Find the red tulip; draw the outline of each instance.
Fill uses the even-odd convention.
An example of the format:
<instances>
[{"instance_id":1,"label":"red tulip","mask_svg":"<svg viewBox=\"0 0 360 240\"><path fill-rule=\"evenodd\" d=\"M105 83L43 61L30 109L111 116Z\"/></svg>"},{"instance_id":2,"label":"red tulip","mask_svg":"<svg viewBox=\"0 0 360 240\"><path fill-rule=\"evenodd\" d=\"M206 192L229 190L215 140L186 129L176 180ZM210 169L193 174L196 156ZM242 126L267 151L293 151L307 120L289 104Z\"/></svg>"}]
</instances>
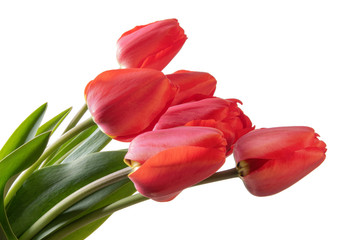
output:
<instances>
[{"instance_id":1,"label":"red tulip","mask_svg":"<svg viewBox=\"0 0 360 240\"><path fill-rule=\"evenodd\" d=\"M157 201L169 201L176 197L182 190L195 184L207 178L216 172L223 164L225 160L226 142L221 132L217 129L204 127L179 127L168 129L148 132L138 136L131 143L128 152L125 157L125 162L137 170L129 175L137 190L143 195Z\"/></svg>"},{"instance_id":2,"label":"red tulip","mask_svg":"<svg viewBox=\"0 0 360 240\"><path fill-rule=\"evenodd\" d=\"M150 69L120 69L103 72L99 75L85 87L85 96L88 108L94 120L103 131L103 132L117 140L124 141L130 141L136 136L146 131L152 130L154 126L160 117L167 109L173 100L176 93L177 89L165 76L162 72Z\"/></svg>"},{"instance_id":3,"label":"red tulip","mask_svg":"<svg viewBox=\"0 0 360 240\"><path fill-rule=\"evenodd\" d=\"M241 137L236 143L234 149L234 157L236 161L240 175L242 178L246 187L252 195L261 196L265 196L275 194L291 186L309 173L321 164L325 160L326 144L319 140L317 135L312 128L306 127L279 127L275 128L261 129L255 130Z\"/></svg>"},{"instance_id":4,"label":"red tulip","mask_svg":"<svg viewBox=\"0 0 360 240\"><path fill-rule=\"evenodd\" d=\"M117 42L117 59L122 69L123 68L149 68L156 69L161 71L175 56L184 44L187 38L183 30L176 19L168 19L148 24L146 25L138 26L124 33Z\"/></svg>"},{"instance_id":5,"label":"red tulip","mask_svg":"<svg viewBox=\"0 0 360 240\"><path fill-rule=\"evenodd\" d=\"M223 99L213 97L215 98L209 98L193 102L186 103L170 107L166 113L160 118L154 129L165 129L180 126L200 126L213 127L222 131L227 142L227 155L232 154L233 145L237 140L241 136L254 129L250 120L237 105L240 101L235 99Z\"/></svg>"},{"instance_id":6,"label":"red tulip","mask_svg":"<svg viewBox=\"0 0 360 240\"><path fill-rule=\"evenodd\" d=\"M215 91L217 82L215 78L208 73L204 72L199 72L180 70L172 74L166 75L168 79L172 81L175 84L179 86L179 91L176 96L172 104L172 105L176 105L187 102L199 100L210 97L212 97Z\"/></svg>"}]
</instances>

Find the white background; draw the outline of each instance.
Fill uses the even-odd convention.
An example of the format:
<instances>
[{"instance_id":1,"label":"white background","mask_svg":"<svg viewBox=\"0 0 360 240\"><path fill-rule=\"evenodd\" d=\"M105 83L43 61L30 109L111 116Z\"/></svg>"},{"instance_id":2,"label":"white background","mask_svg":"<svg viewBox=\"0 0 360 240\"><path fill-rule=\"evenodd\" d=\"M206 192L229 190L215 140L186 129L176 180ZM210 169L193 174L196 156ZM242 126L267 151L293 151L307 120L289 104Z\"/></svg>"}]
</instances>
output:
<instances>
[{"instance_id":1,"label":"white background","mask_svg":"<svg viewBox=\"0 0 360 240\"><path fill-rule=\"evenodd\" d=\"M89 240L112 239L270 239L284 240L293 239L360 239L358 228L360 220L359 173L360 166L359 151L359 88L356 84L360 78L359 66L360 62L360 1L305 0L299 1L278 0L264 1L98 1L11 1L0 0L0 144L5 143L6 139L25 117L44 102L49 103L46 119L71 106L75 107L70 117L84 104L83 90L87 82L103 71L118 67L115 56L115 43L121 34L135 26L167 18L177 18L189 38L183 48L163 72L170 73L182 69L210 72L218 81L216 95L225 98L238 98L243 101L243 109L257 127L268 127L298 125L312 126L328 145L327 159L321 166L305 178L287 190L272 197L258 198L248 193L239 178L186 190L169 204L148 201L116 213L98 230L91 236ZM112 142L108 149L124 148L124 144ZM233 158L229 157L225 168L233 167Z\"/></svg>"}]
</instances>

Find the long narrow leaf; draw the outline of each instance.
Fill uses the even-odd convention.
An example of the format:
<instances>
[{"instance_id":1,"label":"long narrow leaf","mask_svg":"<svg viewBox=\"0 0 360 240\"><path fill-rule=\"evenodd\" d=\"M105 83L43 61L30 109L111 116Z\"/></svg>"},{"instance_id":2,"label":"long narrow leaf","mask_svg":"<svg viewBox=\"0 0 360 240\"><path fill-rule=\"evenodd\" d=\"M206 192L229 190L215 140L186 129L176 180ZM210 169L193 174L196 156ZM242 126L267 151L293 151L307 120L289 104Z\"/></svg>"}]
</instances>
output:
<instances>
[{"instance_id":1,"label":"long narrow leaf","mask_svg":"<svg viewBox=\"0 0 360 240\"><path fill-rule=\"evenodd\" d=\"M71 108L68 108L68 109L62 112L38 128L37 132L35 136L37 136L50 130L52 135L56 129L69 113L71 110ZM7 193L8 189L16 179L18 175L14 175L10 180L9 179L5 188L5 193Z\"/></svg>"},{"instance_id":2,"label":"long narrow leaf","mask_svg":"<svg viewBox=\"0 0 360 240\"><path fill-rule=\"evenodd\" d=\"M3 233L6 237L9 240L17 239L14 234L9 224L7 216L5 212L3 195L6 183L13 176L24 170L33 164L40 156L44 150L49 140L50 132L46 132L34 138L17 149L10 154L5 157L0 163L0 218L0 222Z\"/></svg>"},{"instance_id":3,"label":"long narrow leaf","mask_svg":"<svg viewBox=\"0 0 360 240\"><path fill-rule=\"evenodd\" d=\"M98 128L91 134L93 135L90 136L85 140L72 152L62 161L65 162L70 162L78 158L90 153L98 152L104 148L111 140L111 138L105 134Z\"/></svg>"},{"instance_id":4,"label":"long narrow leaf","mask_svg":"<svg viewBox=\"0 0 360 240\"><path fill-rule=\"evenodd\" d=\"M0 240L18 240L12 231L12 230L10 226L5 212L3 203L0 203Z\"/></svg>"},{"instance_id":5,"label":"long narrow leaf","mask_svg":"<svg viewBox=\"0 0 360 240\"><path fill-rule=\"evenodd\" d=\"M65 211L50 223L47 227L42 230L39 234L32 238L34 240L39 240L49 236L54 232L78 219L83 216L91 212L115 202L133 194L136 190L132 182L127 178L127 179L117 183L113 184L94 193L90 195L81 201L77 203Z\"/></svg>"},{"instance_id":6,"label":"long narrow leaf","mask_svg":"<svg viewBox=\"0 0 360 240\"><path fill-rule=\"evenodd\" d=\"M87 129L71 139L66 143L55 153L51 156L49 158L46 162L45 166L49 166L60 163L61 161L75 149L85 140L90 137L97 128L97 126L94 126Z\"/></svg>"},{"instance_id":7,"label":"long narrow leaf","mask_svg":"<svg viewBox=\"0 0 360 240\"><path fill-rule=\"evenodd\" d=\"M119 170L126 167L122 160L125 154L125 151L114 151L112 152L104 152L92 154L86 156L68 163L46 167L35 172L31 175L19 190L8 206L7 211L9 220L16 236L20 236L24 232L39 218L59 202L74 192L92 182L115 171Z\"/></svg>"},{"instance_id":8,"label":"long narrow leaf","mask_svg":"<svg viewBox=\"0 0 360 240\"><path fill-rule=\"evenodd\" d=\"M68 108L48 121L38 128L36 135L41 135L39 134L43 133L47 131L51 131L53 133L57 128L70 112L72 108Z\"/></svg>"},{"instance_id":9,"label":"long narrow leaf","mask_svg":"<svg viewBox=\"0 0 360 240\"><path fill-rule=\"evenodd\" d=\"M37 109L25 119L13 133L5 144L0 151L0 161L9 154L16 149L34 137L45 113L47 106L47 104L45 103Z\"/></svg>"},{"instance_id":10,"label":"long narrow leaf","mask_svg":"<svg viewBox=\"0 0 360 240\"><path fill-rule=\"evenodd\" d=\"M5 231L0 223L0 240L8 240L8 239L6 235Z\"/></svg>"},{"instance_id":11,"label":"long narrow leaf","mask_svg":"<svg viewBox=\"0 0 360 240\"><path fill-rule=\"evenodd\" d=\"M89 236L106 221L109 217L109 216L97 220L74 232L62 239L65 240L82 240L88 237Z\"/></svg>"}]
</instances>

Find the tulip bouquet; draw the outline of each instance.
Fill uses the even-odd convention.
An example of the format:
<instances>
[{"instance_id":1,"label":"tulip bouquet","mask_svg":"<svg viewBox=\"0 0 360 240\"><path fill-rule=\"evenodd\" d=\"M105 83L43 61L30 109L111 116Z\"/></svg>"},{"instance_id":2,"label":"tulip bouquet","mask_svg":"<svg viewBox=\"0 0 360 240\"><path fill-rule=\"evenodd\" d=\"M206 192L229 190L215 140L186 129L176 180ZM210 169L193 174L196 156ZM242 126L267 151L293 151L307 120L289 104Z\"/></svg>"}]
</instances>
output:
<instances>
[{"instance_id":1,"label":"tulip bouquet","mask_svg":"<svg viewBox=\"0 0 360 240\"><path fill-rule=\"evenodd\" d=\"M84 93L86 103L73 118L58 139L49 144L49 139L71 110L65 110L45 123L41 123L47 104L42 105L26 118L10 137L0 151L0 236L0 240L84 239L99 227L114 212L149 199L161 202L172 200L186 188L232 178L241 178L249 192L256 196L266 196L278 193L295 183L320 165L325 158L326 146L312 128L300 126L255 129L250 119L239 107L242 103L237 99L224 99L214 96L217 81L210 73L180 70L168 75L161 71L173 59L188 38L176 19L168 19L137 27L124 33L117 42L117 59L121 68L102 72L86 85ZM101 151L112 139L130 143L128 149L113 151ZM233 155L235 160L234 168L219 171L228 156ZM92 118L80 121L88 110Z\"/></svg>"}]
</instances>

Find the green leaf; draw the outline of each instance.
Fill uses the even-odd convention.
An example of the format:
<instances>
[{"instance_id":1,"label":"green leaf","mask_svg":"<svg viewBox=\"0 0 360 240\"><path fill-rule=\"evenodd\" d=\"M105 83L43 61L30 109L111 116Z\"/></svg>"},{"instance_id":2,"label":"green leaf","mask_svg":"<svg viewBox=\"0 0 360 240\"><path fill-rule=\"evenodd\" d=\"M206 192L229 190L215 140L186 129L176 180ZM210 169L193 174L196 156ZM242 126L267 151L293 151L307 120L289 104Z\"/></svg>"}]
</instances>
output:
<instances>
[{"instance_id":1,"label":"green leaf","mask_svg":"<svg viewBox=\"0 0 360 240\"><path fill-rule=\"evenodd\" d=\"M55 152L64 144L70 139L77 135L81 132L92 126L94 126L94 121L90 118L85 121L81 123L63 135L52 144L47 149L35 163L25 171L24 171L22 175L17 178L16 182L12 185L11 189L7 192L7 195L5 199L5 206L7 206L10 201L21 187L25 181L33 172L37 170L40 166L49 156Z\"/></svg>"},{"instance_id":2,"label":"green leaf","mask_svg":"<svg viewBox=\"0 0 360 240\"><path fill-rule=\"evenodd\" d=\"M37 109L24 120L14 132L5 144L0 151L0 161L10 153L28 141L34 137L43 117L45 113L47 107L47 103L45 103Z\"/></svg>"},{"instance_id":3,"label":"green leaf","mask_svg":"<svg viewBox=\"0 0 360 240\"><path fill-rule=\"evenodd\" d=\"M87 154L101 151L112 139L101 131L98 127L92 134L91 136L90 136L86 139L73 151L63 160L64 164L66 162L70 162L74 160Z\"/></svg>"},{"instance_id":4,"label":"green leaf","mask_svg":"<svg viewBox=\"0 0 360 240\"><path fill-rule=\"evenodd\" d=\"M127 166L122 161L126 152L124 151L113 151L111 152L104 152L91 154L67 163L46 167L35 172L30 176L19 190L8 206L7 211L9 220L16 236L19 236L23 233L39 218L62 200L79 189L96 180Z\"/></svg>"},{"instance_id":5,"label":"green leaf","mask_svg":"<svg viewBox=\"0 0 360 240\"><path fill-rule=\"evenodd\" d=\"M0 225L0 240L7 240L6 234L1 224Z\"/></svg>"},{"instance_id":6,"label":"green leaf","mask_svg":"<svg viewBox=\"0 0 360 240\"><path fill-rule=\"evenodd\" d=\"M10 226L7 218L5 212L3 203L1 203L0 206L0 239L3 240L17 240L16 236L14 234Z\"/></svg>"},{"instance_id":7,"label":"green leaf","mask_svg":"<svg viewBox=\"0 0 360 240\"><path fill-rule=\"evenodd\" d=\"M46 165L47 166L58 164L62 162L69 162L79 158L87 154L101 151L112 139L105 134L95 125L93 128L88 131L81 133L77 137L73 139L60 150L52 158Z\"/></svg>"},{"instance_id":8,"label":"green leaf","mask_svg":"<svg viewBox=\"0 0 360 240\"><path fill-rule=\"evenodd\" d=\"M37 132L35 136L37 136L50 130L52 135L56 129L65 118L71 110L71 108L68 109L62 112L44 124L38 128ZM8 190L8 189L12 184L18 176L19 175L15 175L9 180L5 189L5 194Z\"/></svg>"},{"instance_id":9,"label":"green leaf","mask_svg":"<svg viewBox=\"0 0 360 240\"><path fill-rule=\"evenodd\" d=\"M39 234L32 238L34 240L38 240L43 239L47 237L56 231L91 212L115 202L133 194L136 190L132 182L127 178L127 179L111 185L96 192L90 195L77 203L65 211L55 219L39 233Z\"/></svg>"},{"instance_id":10,"label":"green leaf","mask_svg":"<svg viewBox=\"0 0 360 240\"><path fill-rule=\"evenodd\" d=\"M36 134L37 135L38 135L45 132L50 131L54 132L57 128L70 112L72 108L69 108L54 117L45 123L41 126L39 128Z\"/></svg>"},{"instance_id":11,"label":"green leaf","mask_svg":"<svg viewBox=\"0 0 360 240\"><path fill-rule=\"evenodd\" d=\"M0 163L0 173L1 171L0 180L0 222L3 233L8 240L17 239L13 233L8 221L4 208L4 202L3 195L6 183L13 176L24 170L30 166L40 157L44 150L48 142L50 136L50 132L46 132L34 138L15 150L10 154L5 157Z\"/></svg>"},{"instance_id":12,"label":"green leaf","mask_svg":"<svg viewBox=\"0 0 360 240\"><path fill-rule=\"evenodd\" d=\"M88 237L89 236L106 221L110 216L109 216L97 220L70 234L64 238L62 239L65 240L82 240Z\"/></svg>"},{"instance_id":13,"label":"green leaf","mask_svg":"<svg viewBox=\"0 0 360 240\"><path fill-rule=\"evenodd\" d=\"M63 145L58 151L51 156L50 156L45 165L46 166L50 166L52 165L61 163L63 159L75 149L86 139L90 136L91 136L93 132L97 129L97 125L89 128L72 138L64 144Z\"/></svg>"}]
</instances>

